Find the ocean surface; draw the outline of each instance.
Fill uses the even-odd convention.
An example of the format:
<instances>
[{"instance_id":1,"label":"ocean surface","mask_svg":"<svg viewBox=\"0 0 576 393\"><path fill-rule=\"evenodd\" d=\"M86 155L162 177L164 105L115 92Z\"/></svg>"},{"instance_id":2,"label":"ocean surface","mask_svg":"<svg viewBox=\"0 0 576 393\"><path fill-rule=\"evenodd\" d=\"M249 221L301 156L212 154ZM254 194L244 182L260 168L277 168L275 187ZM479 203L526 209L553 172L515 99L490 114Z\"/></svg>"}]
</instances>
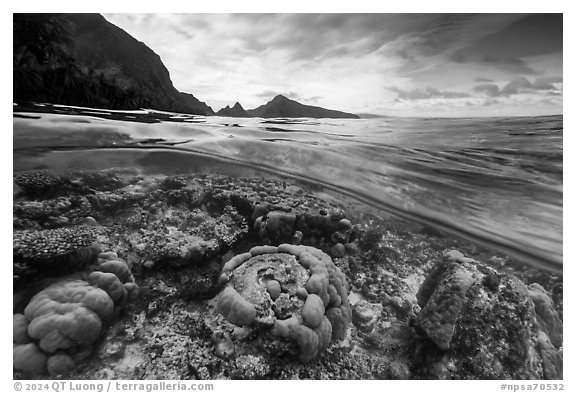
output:
<instances>
[{"instance_id":1,"label":"ocean surface","mask_svg":"<svg viewBox=\"0 0 576 393\"><path fill-rule=\"evenodd\" d=\"M562 272L563 252L563 117L464 118L290 119L231 118L195 116L147 110L131 111L114 111L43 104L25 107L14 105L13 154L14 170L49 169L58 172L88 169L138 170L144 173L175 173L215 172L240 176L259 176L289 179L316 191L350 203L356 209L375 209L426 225L505 253L520 262L556 272Z\"/></svg>"}]
</instances>

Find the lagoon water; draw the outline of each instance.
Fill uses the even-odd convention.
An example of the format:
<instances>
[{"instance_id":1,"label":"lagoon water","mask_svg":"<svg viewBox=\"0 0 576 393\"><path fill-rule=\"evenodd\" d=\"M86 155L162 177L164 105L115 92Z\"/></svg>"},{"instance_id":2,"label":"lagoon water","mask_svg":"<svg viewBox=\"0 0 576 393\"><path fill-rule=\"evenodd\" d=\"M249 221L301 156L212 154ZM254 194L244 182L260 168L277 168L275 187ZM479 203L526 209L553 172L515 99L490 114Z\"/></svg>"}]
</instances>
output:
<instances>
[{"instance_id":1,"label":"lagoon water","mask_svg":"<svg viewBox=\"0 0 576 393\"><path fill-rule=\"evenodd\" d=\"M506 253L518 261L556 272L562 272L563 150L563 116L495 118L276 119L205 117L144 110L136 111L115 111L51 105L33 105L28 107L14 106L14 171L42 168L61 172L86 169L136 170L145 173L219 172L227 174L277 177L291 180L319 192L347 201L356 208L376 209L441 230Z\"/></svg>"}]
</instances>

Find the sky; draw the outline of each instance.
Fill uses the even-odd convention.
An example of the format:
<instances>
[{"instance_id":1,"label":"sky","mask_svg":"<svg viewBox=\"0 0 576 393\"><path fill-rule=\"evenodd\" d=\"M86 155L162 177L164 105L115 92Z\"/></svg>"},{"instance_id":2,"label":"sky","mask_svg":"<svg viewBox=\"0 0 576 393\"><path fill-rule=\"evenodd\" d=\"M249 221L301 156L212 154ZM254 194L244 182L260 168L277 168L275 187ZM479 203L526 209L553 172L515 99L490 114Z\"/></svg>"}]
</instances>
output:
<instances>
[{"instance_id":1,"label":"sky","mask_svg":"<svg viewBox=\"0 0 576 393\"><path fill-rule=\"evenodd\" d=\"M502 116L563 114L563 15L557 14L242 14L104 14L105 18L148 46L158 54L169 71L174 86L181 91L190 93L216 110L239 101L245 109L252 109L281 94L305 104L356 113L367 113L397 116Z\"/></svg>"}]
</instances>

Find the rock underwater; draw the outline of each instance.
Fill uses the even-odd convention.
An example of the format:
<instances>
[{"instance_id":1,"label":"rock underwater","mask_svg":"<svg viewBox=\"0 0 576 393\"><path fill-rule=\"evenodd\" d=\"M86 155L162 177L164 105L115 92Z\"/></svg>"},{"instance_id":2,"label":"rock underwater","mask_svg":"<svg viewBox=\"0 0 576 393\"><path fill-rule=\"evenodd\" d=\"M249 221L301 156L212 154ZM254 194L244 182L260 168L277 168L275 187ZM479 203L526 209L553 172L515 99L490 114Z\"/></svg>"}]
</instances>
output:
<instances>
[{"instance_id":1,"label":"rock underwater","mask_svg":"<svg viewBox=\"0 0 576 393\"><path fill-rule=\"evenodd\" d=\"M457 251L450 251L445 254L444 260L437 264L428 275L417 294L419 304L422 308L417 318L417 325L443 354L441 364L428 361L427 368L435 371L429 377L438 377L437 371L449 366L451 374L464 379L532 379L536 377L546 379L562 379L562 323L550 297L539 284L526 285L518 279L481 264Z\"/></svg>"},{"instance_id":2,"label":"rock underwater","mask_svg":"<svg viewBox=\"0 0 576 393\"><path fill-rule=\"evenodd\" d=\"M254 328L260 331L267 339L291 342L296 345L296 353L300 361L305 362L312 360L334 341L344 339L351 317L351 311L348 299L348 284L342 272L323 251L311 247L282 244L277 247L273 246L254 246L249 252L235 256L224 265L220 281L227 285L219 296L217 306L219 312L232 324Z\"/></svg>"}]
</instances>

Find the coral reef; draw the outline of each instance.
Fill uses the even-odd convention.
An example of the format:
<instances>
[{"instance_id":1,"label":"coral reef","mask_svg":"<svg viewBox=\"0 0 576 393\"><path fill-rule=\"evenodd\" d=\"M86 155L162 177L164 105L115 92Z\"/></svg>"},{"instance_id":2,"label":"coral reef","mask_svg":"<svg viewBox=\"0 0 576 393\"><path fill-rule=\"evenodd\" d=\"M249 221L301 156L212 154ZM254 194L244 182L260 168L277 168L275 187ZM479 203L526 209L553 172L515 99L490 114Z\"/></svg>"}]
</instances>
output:
<instances>
[{"instance_id":1,"label":"coral reef","mask_svg":"<svg viewBox=\"0 0 576 393\"><path fill-rule=\"evenodd\" d=\"M74 173L74 177L76 177L81 184L90 189L101 191L110 191L118 189L123 187L126 185L123 180L119 177L117 173L109 171L83 171Z\"/></svg>"},{"instance_id":2,"label":"coral reef","mask_svg":"<svg viewBox=\"0 0 576 393\"><path fill-rule=\"evenodd\" d=\"M175 173L168 176L125 168L106 171L80 171L57 175L49 172L14 183L13 222L14 319L13 328L15 379L65 377L76 379L454 379L562 378L562 277L514 264L510 258L418 225L368 211L343 210L338 201L286 182L257 178L239 178L210 174ZM91 325L69 347L60 329L47 330L70 317L70 329L83 321ZM47 308L64 312L41 314L29 334L31 322L24 311L41 292ZM75 293L88 304L67 302L64 293ZM99 334L88 317L88 309L101 323Z\"/></svg>"},{"instance_id":3,"label":"coral reef","mask_svg":"<svg viewBox=\"0 0 576 393\"><path fill-rule=\"evenodd\" d=\"M311 247L283 244L277 247L269 246L260 246L252 248L248 253L237 255L224 265L221 278L227 285L218 298L218 310L230 323L242 326L253 326L269 330L272 336L289 340L297 344L299 360L306 362L313 359L328 346L332 340L341 340L344 336L351 317L350 306L348 300L348 285L344 276L339 268L335 266L330 257L320 250ZM279 285L280 293L275 292L273 297L268 289ZM306 300L302 302L303 292L304 288Z\"/></svg>"}]
</instances>

